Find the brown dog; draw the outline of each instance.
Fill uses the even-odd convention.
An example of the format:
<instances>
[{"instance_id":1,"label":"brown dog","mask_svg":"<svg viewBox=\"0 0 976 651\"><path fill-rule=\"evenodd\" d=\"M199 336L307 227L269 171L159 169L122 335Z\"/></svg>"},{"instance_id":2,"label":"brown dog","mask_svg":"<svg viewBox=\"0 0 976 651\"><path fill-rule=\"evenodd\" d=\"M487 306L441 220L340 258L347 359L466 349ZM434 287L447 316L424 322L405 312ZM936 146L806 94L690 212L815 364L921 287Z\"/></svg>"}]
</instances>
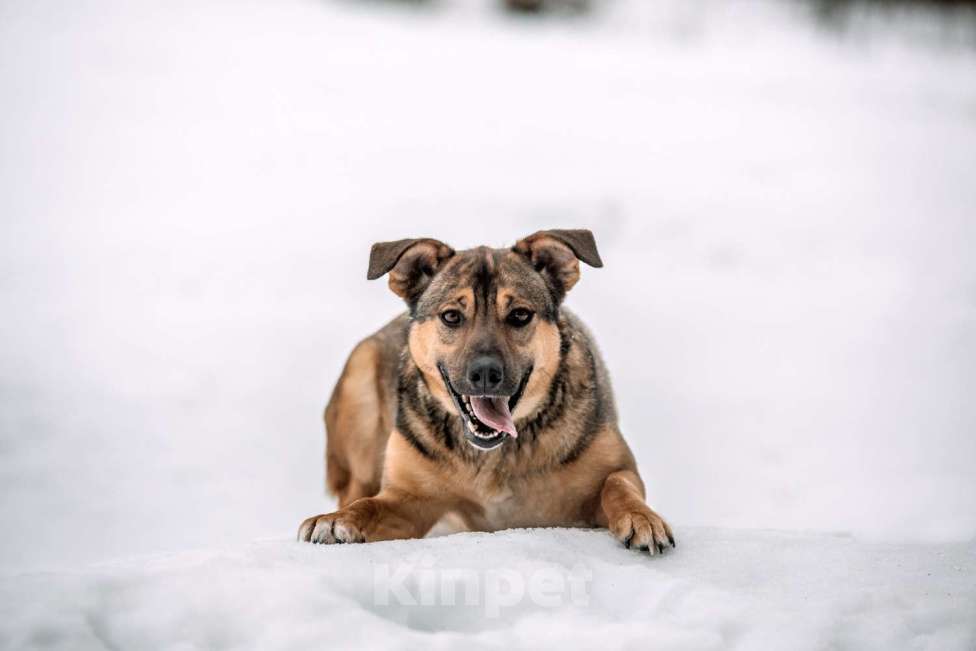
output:
<instances>
[{"instance_id":1,"label":"brown dog","mask_svg":"<svg viewBox=\"0 0 976 651\"><path fill-rule=\"evenodd\" d=\"M325 412L327 435L326 471L328 487L339 496L339 511L306 519L299 528L298 540L320 543L345 543L423 537L438 521L467 530L490 531L516 527L562 526L605 527L622 543L660 554L674 539L669 525L644 502L644 487L631 452L619 432L610 381L590 335L581 322L560 304L579 277L579 259L594 267L603 266L592 235L588 230L549 230L527 236L510 249L477 248L459 252L436 240L424 238L374 244L367 276L371 280L389 272L389 287L407 302L409 310L357 345L349 358Z\"/></svg>"}]
</instances>

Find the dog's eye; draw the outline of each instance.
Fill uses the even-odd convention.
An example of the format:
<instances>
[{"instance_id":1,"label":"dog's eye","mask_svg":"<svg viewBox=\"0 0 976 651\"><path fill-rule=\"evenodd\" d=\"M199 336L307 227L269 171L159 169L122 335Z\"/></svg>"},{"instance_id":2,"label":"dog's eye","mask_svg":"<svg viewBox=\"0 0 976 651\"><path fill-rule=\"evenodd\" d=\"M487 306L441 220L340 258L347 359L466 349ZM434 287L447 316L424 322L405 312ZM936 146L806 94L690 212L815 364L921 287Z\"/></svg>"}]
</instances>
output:
<instances>
[{"instance_id":1,"label":"dog's eye","mask_svg":"<svg viewBox=\"0 0 976 651\"><path fill-rule=\"evenodd\" d=\"M533 316L533 312L524 308L517 308L508 314L507 320L508 324L515 327L522 327L528 324L531 320Z\"/></svg>"},{"instance_id":2,"label":"dog's eye","mask_svg":"<svg viewBox=\"0 0 976 651\"><path fill-rule=\"evenodd\" d=\"M451 309L443 312L440 316L441 319L444 324L450 327L458 327L463 320L463 316L461 312L457 310Z\"/></svg>"}]
</instances>

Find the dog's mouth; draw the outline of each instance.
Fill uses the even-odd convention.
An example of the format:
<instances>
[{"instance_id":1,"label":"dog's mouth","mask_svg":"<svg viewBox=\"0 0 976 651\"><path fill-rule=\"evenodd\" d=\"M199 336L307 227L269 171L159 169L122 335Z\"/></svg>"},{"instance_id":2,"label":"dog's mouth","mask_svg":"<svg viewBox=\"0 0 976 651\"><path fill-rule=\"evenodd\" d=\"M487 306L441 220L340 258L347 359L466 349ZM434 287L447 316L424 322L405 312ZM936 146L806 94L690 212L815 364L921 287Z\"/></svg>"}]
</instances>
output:
<instances>
[{"instance_id":1,"label":"dog's mouth","mask_svg":"<svg viewBox=\"0 0 976 651\"><path fill-rule=\"evenodd\" d=\"M513 420L512 413L523 393L532 370L531 366L524 375L515 393L510 396L498 395L465 395L455 390L443 366L438 363L438 369L461 417L465 438L472 446L482 451L492 450L500 446L507 437L517 438L518 434Z\"/></svg>"}]
</instances>

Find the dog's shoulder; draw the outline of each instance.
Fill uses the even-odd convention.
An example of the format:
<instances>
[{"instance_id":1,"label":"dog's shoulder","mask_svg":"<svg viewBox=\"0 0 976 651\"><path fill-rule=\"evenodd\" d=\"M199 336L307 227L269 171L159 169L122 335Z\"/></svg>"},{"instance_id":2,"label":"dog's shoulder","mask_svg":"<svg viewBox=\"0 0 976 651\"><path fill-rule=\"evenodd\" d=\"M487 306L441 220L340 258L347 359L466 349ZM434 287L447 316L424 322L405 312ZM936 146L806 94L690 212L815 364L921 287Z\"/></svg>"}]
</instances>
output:
<instances>
[{"instance_id":1,"label":"dog's shoulder","mask_svg":"<svg viewBox=\"0 0 976 651\"><path fill-rule=\"evenodd\" d=\"M610 375L595 337L584 321L570 309L561 306L560 311L559 329L563 340L562 346L568 357L568 371L581 381L592 387L594 401L598 401L602 424L616 425L617 414ZM571 356L575 349L576 355Z\"/></svg>"}]
</instances>

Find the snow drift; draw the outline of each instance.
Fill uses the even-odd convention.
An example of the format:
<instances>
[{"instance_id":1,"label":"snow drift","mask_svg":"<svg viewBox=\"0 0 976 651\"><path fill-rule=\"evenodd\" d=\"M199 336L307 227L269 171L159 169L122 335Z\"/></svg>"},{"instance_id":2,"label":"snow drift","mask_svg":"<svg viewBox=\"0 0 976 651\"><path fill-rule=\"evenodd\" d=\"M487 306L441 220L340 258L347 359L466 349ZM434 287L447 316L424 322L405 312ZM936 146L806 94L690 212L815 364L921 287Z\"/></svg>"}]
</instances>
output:
<instances>
[{"instance_id":1,"label":"snow drift","mask_svg":"<svg viewBox=\"0 0 976 651\"><path fill-rule=\"evenodd\" d=\"M976 642L976 545L906 545L857 543L850 536L722 529L683 529L677 549L660 558L626 550L601 530L516 530L492 534L462 534L424 540L336 546L270 540L212 551L189 552L109 563L74 572L25 574L0 579L0 647L67 649L267 649L271 648L466 649L728 649L917 649L969 651ZM570 594L573 580L579 580L580 595ZM505 574L493 579L503 557Z\"/></svg>"}]
</instances>

